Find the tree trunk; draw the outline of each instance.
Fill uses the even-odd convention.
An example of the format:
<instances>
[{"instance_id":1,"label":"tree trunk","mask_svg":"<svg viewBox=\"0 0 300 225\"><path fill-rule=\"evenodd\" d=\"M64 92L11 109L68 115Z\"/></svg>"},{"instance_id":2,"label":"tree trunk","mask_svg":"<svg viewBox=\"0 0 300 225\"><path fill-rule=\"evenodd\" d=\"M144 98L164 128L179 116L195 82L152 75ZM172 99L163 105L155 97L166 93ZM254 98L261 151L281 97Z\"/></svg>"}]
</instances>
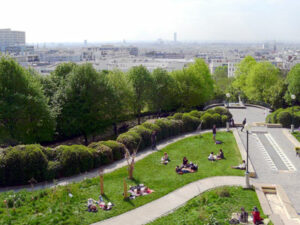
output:
<instances>
[{"instance_id":1,"label":"tree trunk","mask_svg":"<svg viewBox=\"0 0 300 225\"><path fill-rule=\"evenodd\" d=\"M88 138L86 133L84 131L83 135L84 137L84 145L87 146L88 144Z\"/></svg>"},{"instance_id":2,"label":"tree trunk","mask_svg":"<svg viewBox=\"0 0 300 225\"><path fill-rule=\"evenodd\" d=\"M134 165L134 163L132 162L129 167L129 179L131 179L132 181L133 177Z\"/></svg>"},{"instance_id":3,"label":"tree trunk","mask_svg":"<svg viewBox=\"0 0 300 225\"><path fill-rule=\"evenodd\" d=\"M117 125L118 124L114 123L113 124L114 135L117 136L118 134Z\"/></svg>"},{"instance_id":4,"label":"tree trunk","mask_svg":"<svg viewBox=\"0 0 300 225\"><path fill-rule=\"evenodd\" d=\"M139 126L141 121L139 120L141 120L140 117L140 110L138 113L138 124Z\"/></svg>"}]
</instances>

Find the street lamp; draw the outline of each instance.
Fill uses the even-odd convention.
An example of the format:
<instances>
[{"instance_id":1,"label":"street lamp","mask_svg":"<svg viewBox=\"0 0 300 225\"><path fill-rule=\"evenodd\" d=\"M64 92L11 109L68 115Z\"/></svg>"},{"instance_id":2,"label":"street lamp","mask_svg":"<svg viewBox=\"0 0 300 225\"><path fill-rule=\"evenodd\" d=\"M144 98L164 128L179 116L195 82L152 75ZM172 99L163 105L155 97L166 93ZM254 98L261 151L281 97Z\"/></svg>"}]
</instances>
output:
<instances>
[{"instance_id":1,"label":"street lamp","mask_svg":"<svg viewBox=\"0 0 300 225\"><path fill-rule=\"evenodd\" d=\"M228 104L227 104L229 108L229 104L230 96L231 96L230 93L226 93L226 97L228 98Z\"/></svg>"},{"instance_id":2,"label":"street lamp","mask_svg":"<svg viewBox=\"0 0 300 225\"><path fill-rule=\"evenodd\" d=\"M296 98L297 97L293 94L291 95L292 103L292 118L291 131L293 134L294 130L294 109L293 105L294 101Z\"/></svg>"},{"instance_id":3,"label":"street lamp","mask_svg":"<svg viewBox=\"0 0 300 225\"><path fill-rule=\"evenodd\" d=\"M247 139L246 146L246 171L245 175L246 181L246 188L250 188L249 177L249 133L251 133L251 125L248 123L246 123L244 127L244 128L246 131L247 138L246 141Z\"/></svg>"}]
</instances>

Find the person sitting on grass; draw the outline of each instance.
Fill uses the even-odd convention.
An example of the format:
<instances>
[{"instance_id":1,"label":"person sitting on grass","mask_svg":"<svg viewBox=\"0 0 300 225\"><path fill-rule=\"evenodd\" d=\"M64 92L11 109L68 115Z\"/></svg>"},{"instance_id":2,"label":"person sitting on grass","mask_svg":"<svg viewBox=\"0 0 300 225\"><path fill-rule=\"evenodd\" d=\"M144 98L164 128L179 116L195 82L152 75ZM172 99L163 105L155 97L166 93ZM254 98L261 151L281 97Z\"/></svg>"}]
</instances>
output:
<instances>
[{"instance_id":1,"label":"person sitting on grass","mask_svg":"<svg viewBox=\"0 0 300 225\"><path fill-rule=\"evenodd\" d=\"M87 205L88 209L88 212L97 212L98 211L97 207L94 203L95 201L93 199L89 198L88 201Z\"/></svg>"},{"instance_id":2,"label":"person sitting on grass","mask_svg":"<svg viewBox=\"0 0 300 225\"><path fill-rule=\"evenodd\" d=\"M167 165L170 160L168 154L165 152L163 157L161 159L161 163Z\"/></svg>"},{"instance_id":3,"label":"person sitting on grass","mask_svg":"<svg viewBox=\"0 0 300 225\"><path fill-rule=\"evenodd\" d=\"M208 160L211 161L215 161L216 159L216 155L215 157L214 152L211 152L209 156L208 155Z\"/></svg>"},{"instance_id":4,"label":"person sitting on grass","mask_svg":"<svg viewBox=\"0 0 300 225\"><path fill-rule=\"evenodd\" d=\"M188 163L188 160L185 156L183 159L182 167L187 167Z\"/></svg>"},{"instance_id":5,"label":"person sitting on grass","mask_svg":"<svg viewBox=\"0 0 300 225\"><path fill-rule=\"evenodd\" d=\"M231 166L231 168L236 169L245 170L246 169L245 160L243 160L241 164L237 166Z\"/></svg>"},{"instance_id":6,"label":"person sitting on grass","mask_svg":"<svg viewBox=\"0 0 300 225\"><path fill-rule=\"evenodd\" d=\"M253 222L255 225L264 224L263 220L264 219L260 217L260 213L257 207L254 207L252 213L253 218Z\"/></svg>"},{"instance_id":7,"label":"person sitting on grass","mask_svg":"<svg viewBox=\"0 0 300 225\"><path fill-rule=\"evenodd\" d=\"M242 206L241 211L241 213L239 215L239 221L242 223L248 223L248 214Z\"/></svg>"},{"instance_id":8,"label":"person sitting on grass","mask_svg":"<svg viewBox=\"0 0 300 225\"><path fill-rule=\"evenodd\" d=\"M224 154L222 149L220 149L219 154L218 154L216 159L218 160L225 159Z\"/></svg>"}]
</instances>

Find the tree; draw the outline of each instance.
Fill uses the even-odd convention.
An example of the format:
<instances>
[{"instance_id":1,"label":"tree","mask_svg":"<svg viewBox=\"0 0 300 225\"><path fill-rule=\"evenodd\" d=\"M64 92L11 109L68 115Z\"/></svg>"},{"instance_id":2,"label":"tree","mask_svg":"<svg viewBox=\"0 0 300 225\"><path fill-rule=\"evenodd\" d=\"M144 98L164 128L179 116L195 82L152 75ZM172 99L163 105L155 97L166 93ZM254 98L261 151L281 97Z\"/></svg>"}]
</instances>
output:
<instances>
[{"instance_id":1,"label":"tree","mask_svg":"<svg viewBox=\"0 0 300 225\"><path fill-rule=\"evenodd\" d=\"M128 73L128 77L133 89L133 106L134 110L138 117L138 124L140 124L140 118L141 112L145 106L148 99L149 99L150 87L152 85L152 81L151 76L149 72L144 66L140 65L141 66L132 67Z\"/></svg>"},{"instance_id":2,"label":"tree","mask_svg":"<svg viewBox=\"0 0 300 225\"><path fill-rule=\"evenodd\" d=\"M275 66L268 62L259 62L261 63L256 63L251 69L246 79L246 84L244 88L244 90L247 96L250 100L254 100L258 101L269 102L269 100L271 92L271 87L275 85L279 80L279 71Z\"/></svg>"},{"instance_id":3,"label":"tree","mask_svg":"<svg viewBox=\"0 0 300 225\"><path fill-rule=\"evenodd\" d=\"M233 82L233 88L236 89L237 92L245 92L245 87L246 89L247 84L246 80L252 68L252 67L256 65L256 60L251 56L246 56L238 65L237 63L237 68L235 74L236 79Z\"/></svg>"},{"instance_id":4,"label":"tree","mask_svg":"<svg viewBox=\"0 0 300 225\"><path fill-rule=\"evenodd\" d=\"M197 106L203 104L211 98L214 94L214 90L213 81L208 68L204 61L199 59L196 59L195 63L190 65L182 70L174 71L171 74L175 81L176 98L178 103L181 107L189 108Z\"/></svg>"},{"instance_id":5,"label":"tree","mask_svg":"<svg viewBox=\"0 0 300 225\"><path fill-rule=\"evenodd\" d=\"M284 97L285 97L285 93L287 92L287 84L285 84L284 80L280 79L279 79L277 83L270 88L270 94L268 99L268 103L271 104L272 108L275 109L284 108L288 105L287 104Z\"/></svg>"},{"instance_id":6,"label":"tree","mask_svg":"<svg viewBox=\"0 0 300 225\"><path fill-rule=\"evenodd\" d=\"M51 140L54 132L54 121L49 108L47 104L47 100L42 90L42 87L38 79L27 70L22 67L13 60L8 58L2 57L0 61L0 135L6 144L29 143L47 141Z\"/></svg>"},{"instance_id":7,"label":"tree","mask_svg":"<svg viewBox=\"0 0 300 225\"><path fill-rule=\"evenodd\" d=\"M58 118L58 130L61 136L68 137L76 135L83 135L85 140L85 144L88 145L88 136L98 130L106 126L108 122L109 116L108 118L107 108L110 90L105 81L105 77L100 75L92 66L91 64L83 64L85 65L78 66L74 68L68 77L65 86L60 94L60 99L62 99L61 112Z\"/></svg>"},{"instance_id":8,"label":"tree","mask_svg":"<svg viewBox=\"0 0 300 225\"><path fill-rule=\"evenodd\" d=\"M107 107L109 113L107 114L109 115L114 126L114 132L116 136L117 134L117 125L116 123L124 119L129 115L132 114L132 104L133 92L127 79L126 80L126 76L122 71L118 70L113 70L115 71L110 71L105 75L110 89L111 89L111 92L109 96L109 103Z\"/></svg>"},{"instance_id":9,"label":"tree","mask_svg":"<svg viewBox=\"0 0 300 225\"><path fill-rule=\"evenodd\" d=\"M170 76L166 70L159 68L158 68L153 71L151 75L152 79L153 82L151 87L150 104L150 108L156 112L160 112L163 110L168 110L172 109L173 105L172 105L174 93L173 94L174 81L172 77Z\"/></svg>"},{"instance_id":10,"label":"tree","mask_svg":"<svg viewBox=\"0 0 300 225\"><path fill-rule=\"evenodd\" d=\"M300 102L300 63L299 63L295 65L288 74L286 81L286 82L288 85L288 91L285 97L287 101L291 102L291 94L294 94L296 97L296 101L299 102Z\"/></svg>"}]
</instances>

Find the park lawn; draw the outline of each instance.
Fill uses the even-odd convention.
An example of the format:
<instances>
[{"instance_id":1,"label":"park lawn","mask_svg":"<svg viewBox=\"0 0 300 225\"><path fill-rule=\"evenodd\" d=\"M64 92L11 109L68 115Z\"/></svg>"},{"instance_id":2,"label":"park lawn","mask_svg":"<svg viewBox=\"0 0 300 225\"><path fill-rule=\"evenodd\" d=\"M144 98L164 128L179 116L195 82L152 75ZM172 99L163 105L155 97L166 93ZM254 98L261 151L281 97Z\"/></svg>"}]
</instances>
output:
<instances>
[{"instance_id":1,"label":"park lawn","mask_svg":"<svg viewBox=\"0 0 300 225\"><path fill-rule=\"evenodd\" d=\"M242 176L245 172L229 168L232 165L238 165L241 161L241 157L234 137L231 132L219 132L216 138L224 143L218 146L213 142L211 133L186 138L175 143L171 144L162 150L154 153L137 162L135 166L134 176L135 180L131 181L127 180L127 185L132 185L143 183L155 191L154 193L128 201L123 201L123 179L128 176L127 167L120 168L113 172L104 175L105 200L110 201L116 205L111 211L104 211L100 210L96 213L90 213L86 211L86 205L88 197L97 200L100 192L99 178L94 178L64 186L32 192L22 191L17 193L11 192L0 193L0 224L88 224L109 218L118 215L147 203L161 197L174 190L194 181L208 177L233 175ZM184 156L194 163L198 164L199 168L198 172L190 174L179 175L175 173L175 169L176 165L181 165ZM215 162L210 162L206 159L211 151L217 153L220 148L223 149L226 159ZM13 199L17 199L16 206L15 210L10 208L7 210L3 202L4 200ZM164 152L168 152L171 162L167 165L160 164L160 160ZM67 195L72 192L72 199Z\"/></svg>"},{"instance_id":2,"label":"park lawn","mask_svg":"<svg viewBox=\"0 0 300 225\"><path fill-rule=\"evenodd\" d=\"M298 131L294 131L296 132L292 133L296 139L300 142L300 132Z\"/></svg>"},{"instance_id":3,"label":"park lawn","mask_svg":"<svg viewBox=\"0 0 300 225\"><path fill-rule=\"evenodd\" d=\"M254 190L245 190L241 187L221 187L206 192L190 200L186 204L167 216L162 217L148 224L151 225L185 225L216 224L229 224L229 221L233 213L240 212L240 208L243 206L250 216L253 207L257 206L263 218L266 218L262 211L259 201L256 194ZM269 225L272 223L270 221Z\"/></svg>"}]
</instances>

